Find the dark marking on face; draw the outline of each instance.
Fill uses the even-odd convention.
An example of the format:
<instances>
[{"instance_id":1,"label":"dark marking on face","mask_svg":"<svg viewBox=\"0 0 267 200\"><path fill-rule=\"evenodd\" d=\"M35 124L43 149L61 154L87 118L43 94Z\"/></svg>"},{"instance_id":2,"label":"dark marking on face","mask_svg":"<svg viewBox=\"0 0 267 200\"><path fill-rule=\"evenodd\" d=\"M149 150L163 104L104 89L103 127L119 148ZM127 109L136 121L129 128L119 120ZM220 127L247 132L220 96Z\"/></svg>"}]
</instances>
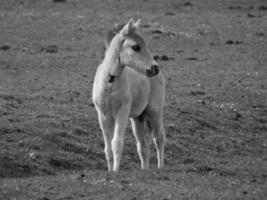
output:
<instances>
[{"instance_id":1,"label":"dark marking on face","mask_svg":"<svg viewBox=\"0 0 267 200\"><path fill-rule=\"evenodd\" d=\"M141 47L145 46L146 44L142 36L135 30L135 29L131 31L127 36L130 40L131 39L136 42L136 44L140 46Z\"/></svg>"},{"instance_id":2,"label":"dark marking on face","mask_svg":"<svg viewBox=\"0 0 267 200\"><path fill-rule=\"evenodd\" d=\"M132 49L136 52L140 52L141 50L141 46L137 44L133 46L132 45Z\"/></svg>"}]
</instances>

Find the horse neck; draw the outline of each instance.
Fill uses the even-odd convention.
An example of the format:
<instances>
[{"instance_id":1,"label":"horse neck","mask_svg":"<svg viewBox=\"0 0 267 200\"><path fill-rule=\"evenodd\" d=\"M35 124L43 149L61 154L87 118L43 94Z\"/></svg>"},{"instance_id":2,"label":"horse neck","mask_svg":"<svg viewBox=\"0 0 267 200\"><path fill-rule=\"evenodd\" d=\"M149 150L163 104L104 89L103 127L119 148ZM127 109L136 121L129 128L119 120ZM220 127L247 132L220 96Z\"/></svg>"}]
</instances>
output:
<instances>
[{"instance_id":1,"label":"horse neck","mask_svg":"<svg viewBox=\"0 0 267 200\"><path fill-rule=\"evenodd\" d=\"M121 75L123 71L124 67L123 66L120 62L120 50L118 46L119 45L109 45L111 46L106 50L104 59L102 63L102 66L104 70L107 74L108 75L113 75L117 77Z\"/></svg>"}]
</instances>

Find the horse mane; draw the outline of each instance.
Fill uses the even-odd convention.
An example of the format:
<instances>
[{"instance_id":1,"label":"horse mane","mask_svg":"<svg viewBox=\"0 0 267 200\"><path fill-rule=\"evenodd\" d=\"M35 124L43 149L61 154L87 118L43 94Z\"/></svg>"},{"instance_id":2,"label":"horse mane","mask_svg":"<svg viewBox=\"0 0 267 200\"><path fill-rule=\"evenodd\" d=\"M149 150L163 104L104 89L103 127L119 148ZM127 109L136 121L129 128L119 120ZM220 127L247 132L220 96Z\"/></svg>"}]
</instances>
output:
<instances>
[{"instance_id":1,"label":"horse mane","mask_svg":"<svg viewBox=\"0 0 267 200\"><path fill-rule=\"evenodd\" d=\"M114 24L112 28L108 30L107 30L104 40L104 44L101 51L101 61L104 58L105 52L107 49L107 48L112 40L116 34L120 32L121 30L125 25L125 23L117 23L115 24Z\"/></svg>"},{"instance_id":2,"label":"horse mane","mask_svg":"<svg viewBox=\"0 0 267 200\"><path fill-rule=\"evenodd\" d=\"M113 29L108 30L105 37L105 46L107 47L110 43L116 34L120 32L121 30L125 25L125 23L119 23L121 24L116 23L112 28Z\"/></svg>"}]
</instances>

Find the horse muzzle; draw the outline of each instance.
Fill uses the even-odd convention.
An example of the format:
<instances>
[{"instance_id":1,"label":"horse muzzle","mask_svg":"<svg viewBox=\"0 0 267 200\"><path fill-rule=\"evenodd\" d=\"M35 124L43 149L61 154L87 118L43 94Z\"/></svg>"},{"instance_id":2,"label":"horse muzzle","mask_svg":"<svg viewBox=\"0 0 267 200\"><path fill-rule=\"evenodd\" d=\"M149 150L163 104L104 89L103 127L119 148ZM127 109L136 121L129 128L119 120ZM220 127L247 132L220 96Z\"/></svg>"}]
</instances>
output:
<instances>
[{"instance_id":1,"label":"horse muzzle","mask_svg":"<svg viewBox=\"0 0 267 200\"><path fill-rule=\"evenodd\" d=\"M157 65L153 65L149 68L151 69L146 69L146 73L147 77L151 77L156 76L159 72L159 66Z\"/></svg>"}]
</instances>

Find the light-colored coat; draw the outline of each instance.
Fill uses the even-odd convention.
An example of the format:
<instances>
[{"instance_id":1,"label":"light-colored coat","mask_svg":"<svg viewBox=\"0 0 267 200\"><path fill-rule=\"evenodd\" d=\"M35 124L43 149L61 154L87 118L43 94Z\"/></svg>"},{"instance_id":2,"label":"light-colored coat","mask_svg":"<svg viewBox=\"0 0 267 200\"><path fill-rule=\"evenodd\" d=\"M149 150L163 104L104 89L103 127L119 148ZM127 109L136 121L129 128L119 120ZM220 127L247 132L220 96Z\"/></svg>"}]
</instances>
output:
<instances>
[{"instance_id":1,"label":"light-colored coat","mask_svg":"<svg viewBox=\"0 0 267 200\"><path fill-rule=\"evenodd\" d=\"M153 134L156 146L158 159L158 168L163 168L165 137L163 123L163 110L165 94L165 83L164 78L157 64L146 47L145 42L138 31L140 22L133 23L131 19L114 37L107 48L103 62L99 66L96 73L93 88L93 101L98 114L99 121L105 143L105 153L109 171L118 171L123 148L124 137L129 118L131 119L132 127L137 143L137 150L140 157L142 169L148 169L149 165L149 144L145 135L147 125L149 131Z\"/></svg>"}]
</instances>

